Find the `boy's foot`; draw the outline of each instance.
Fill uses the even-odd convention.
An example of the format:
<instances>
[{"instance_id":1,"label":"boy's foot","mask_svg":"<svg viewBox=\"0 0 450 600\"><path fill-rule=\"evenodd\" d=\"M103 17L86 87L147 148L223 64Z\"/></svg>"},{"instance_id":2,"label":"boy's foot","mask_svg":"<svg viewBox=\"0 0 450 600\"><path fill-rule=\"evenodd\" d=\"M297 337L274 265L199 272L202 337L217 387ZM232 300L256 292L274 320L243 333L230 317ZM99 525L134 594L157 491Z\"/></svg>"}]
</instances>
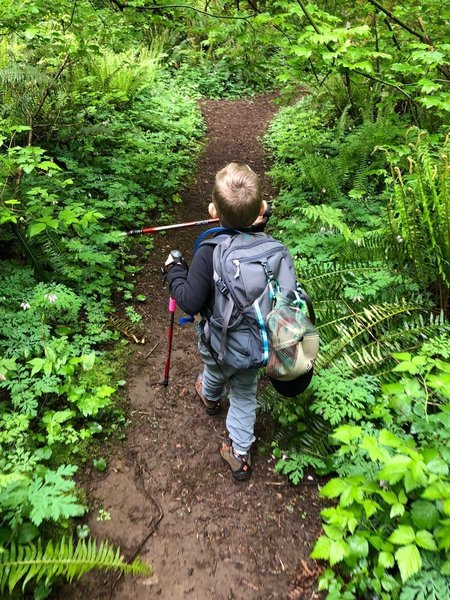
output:
<instances>
[{"instance_id":1,"label":"boy's foot","mask_svg":"<svg viewBox=\"0 0 450 600\"><path fill-rule=\"evenodd\" d=\"M197 377L195 383L195 389L196 393L201 399L207 413L210 416L218 414L221 410L222 406L220 400L216 401L211 401L206 398L203 393L202 388L202 374L200 373Z\"/></svg>"},{"instance_id":2,"label":"boy's foot","mask_svg":"<svg viewBox=\"0 0 450 600\"><path fill-rule=\"evenodd\" d=\"M234 479L241 481L248 480L252 475L252 471L250 453L243 455L235 454L232 447L231 440L229 440L222 445L220 452L222 457L230 466Z\"/></svg>"}]
</instances>

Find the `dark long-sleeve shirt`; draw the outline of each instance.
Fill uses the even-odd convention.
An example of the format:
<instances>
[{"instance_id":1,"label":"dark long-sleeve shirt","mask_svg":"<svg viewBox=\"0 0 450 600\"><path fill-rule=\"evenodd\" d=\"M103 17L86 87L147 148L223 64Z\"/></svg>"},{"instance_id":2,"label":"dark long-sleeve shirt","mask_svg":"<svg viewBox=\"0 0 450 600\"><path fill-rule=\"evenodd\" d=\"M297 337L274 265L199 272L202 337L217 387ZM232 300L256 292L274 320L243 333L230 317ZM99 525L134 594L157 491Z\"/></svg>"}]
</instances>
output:
<instances>
[{"instance_id":1,"label":"dark long-sleeve shirt","mask_svg":"<svg viewBox=\"0 0 450 600\"><path fill-rule=\"evenodd\" d=\"M213 254L215 246L210 244L201 244L194 256L189 271L182 265L177 264L170 268L167 274L167 278L171 293L180 308L188 315L194 315L198 313L203 313L212 307L214 296L213 263Z\"/></svg>"}]
</instances>

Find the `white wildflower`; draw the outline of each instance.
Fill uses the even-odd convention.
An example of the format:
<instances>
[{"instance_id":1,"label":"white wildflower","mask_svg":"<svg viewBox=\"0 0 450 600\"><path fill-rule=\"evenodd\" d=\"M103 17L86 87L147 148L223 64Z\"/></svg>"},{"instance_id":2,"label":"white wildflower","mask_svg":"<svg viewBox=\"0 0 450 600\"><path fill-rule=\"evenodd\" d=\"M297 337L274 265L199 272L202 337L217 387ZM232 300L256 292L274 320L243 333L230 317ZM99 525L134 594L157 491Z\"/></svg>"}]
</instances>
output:
<instances>
[{"instance_id":1,"label":"white wildflower","mask_svg":"<svg viewBox=\"0 0 450 600\"><path fill-rule=\"evenodd\" d=\"M55 294L48 294L45 296L50 303L54 303L57 299L57 295Z\"/></svg>"},{"instance_id":2,"label":"white wildflower","mask_svg":"<svg viewBox=\"0 0 450 600\"><path fill-rule=\"evenodd\" d=\"M6 376L2 373L0 373L0 381L4 381L6 380Z\"/></svg>"},{"instance_id":3,"label":"white wildflower","mask_svg":"<svg viewBox=\"0 0 450 600\"><path fill-rule=\"evenodd\" d=\"M27 302L22 302L20 306L23 310L26 310L30 308L31 307L29 303Z\"/></svg>"}]
</instances>

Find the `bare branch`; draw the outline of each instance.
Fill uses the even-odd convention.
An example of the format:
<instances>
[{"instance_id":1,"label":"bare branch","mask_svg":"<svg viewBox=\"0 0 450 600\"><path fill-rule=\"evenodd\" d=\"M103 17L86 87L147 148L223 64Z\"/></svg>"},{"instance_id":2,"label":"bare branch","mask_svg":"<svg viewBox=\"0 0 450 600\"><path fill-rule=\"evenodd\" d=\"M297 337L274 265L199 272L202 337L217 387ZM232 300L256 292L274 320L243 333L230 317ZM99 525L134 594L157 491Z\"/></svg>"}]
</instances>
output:
<instances>
[{"instance_id":1,"label":"bare branch","mask_svg":"<svg viewBox=\"0 0 450 600\"><path fill-rule=\"evenodd\" d=\"M241 16L220 15L212 13L187 5L182 4L168 5L140 6L133 5L131 6L116 0L111 0L111 3L117 7L122 12L126 9L134 9L140 11L164 11L170 9L187 9L212 18L234 20L247 20L253 18L253 15Z\"/></svg>"}]
</instances>

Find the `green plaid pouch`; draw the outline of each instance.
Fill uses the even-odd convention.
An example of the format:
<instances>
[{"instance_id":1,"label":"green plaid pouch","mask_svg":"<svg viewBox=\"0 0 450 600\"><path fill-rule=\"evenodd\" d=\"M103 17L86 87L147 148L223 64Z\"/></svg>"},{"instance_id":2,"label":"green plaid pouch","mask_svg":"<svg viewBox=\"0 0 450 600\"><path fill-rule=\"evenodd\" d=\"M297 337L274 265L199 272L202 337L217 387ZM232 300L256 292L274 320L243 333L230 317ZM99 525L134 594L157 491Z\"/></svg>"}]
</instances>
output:
<instances>
[{"instance_id":1,"label":"green plaid pouch","mask_svg":"<svg viewBox=\"0 0 450 600\"><path fill-rule=\"evenodd\" d=\"M312 369L319 350L319 334L309 318L305 313L306 305L298 294L293 301L279 291L274 296L273 308L266 318L266 326L269 342L269 358L266 368L266 374L273 379L288 381L292 380Z\"/></svg>"}]
</instances>

